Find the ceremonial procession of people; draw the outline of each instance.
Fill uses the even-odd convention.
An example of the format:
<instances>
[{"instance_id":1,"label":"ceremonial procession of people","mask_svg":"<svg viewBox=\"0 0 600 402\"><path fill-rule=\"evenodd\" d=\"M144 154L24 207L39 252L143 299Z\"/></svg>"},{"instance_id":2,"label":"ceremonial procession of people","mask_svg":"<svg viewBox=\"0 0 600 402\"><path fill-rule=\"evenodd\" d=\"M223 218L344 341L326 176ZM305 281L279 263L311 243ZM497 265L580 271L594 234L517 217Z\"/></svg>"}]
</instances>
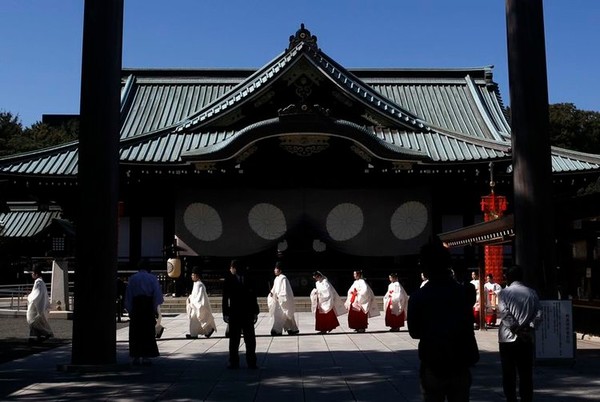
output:
<instances>
[{"instance_id":1,"label":"ceremonial procession of people","mask_svg":"<svg viewBox=\"0 0 600 402\"><path fill-rule=\"evenodd\" d=\"M390 332L400 332L405 325L409 336L419 341L418 347L420 363L419 379L423 398L428 401L468 401L472 379L470 370L479 360L479 350L474 331L478 328L481 312L485 311L485 328L494 327L499 322L498 336L504 393L514 402L518 393L522 401L530 401L532 394L533 330L541 315L539 300L535 292L521 283L522 271L520 267L512 267L507 274L508 287L504 289L494 281L493 274L486 274L486 284L480 284L478 272L471 272L469 280L459 267L451 267L448 250L441 244L431 243L423 247L419 272L420 285L409 297L396 272L389 273L387 289L381 300L377 299L372 287L362 270L354 270L352 283L344 300L322 271L313 271L314 287L310 293L310 302L316 334L325 335L341 327L340 316L347 315L347 328L357 333L366 333L370 321L381 316ZM229 339L229 369L240 369L240 345L243 337L247 369L257 369L255 328L260 312L255 281L248 267L233 259L222 285L222 315L227 327L225 337ZM156 329L160 324L160 309L163 299L156 276L151 273L147 264L141 263L138 273L130 277L125 296L125 305L130 317L130 355L134 365L151 365L150 359L159 356L156 338L161 338ZM270 336L299 335L296 313L296 302L291 280L283 273L284 263L278 260L273 269L274 279L266 298L270 322ZM217 329L206 285L202 281L202 272L196 265L191 271L192 288L185 302L190 331L184 336L188 339L209 338ZM46 338L53 335L45 319L48 297L37 268L31 276L36 280L31 296L28 317L33 337ZM444 306L444 313L440 313L440 306Z\"/></svg>"},{"instance_id":2,"label":"ceremonial procession of people","mask_svg":"<svg viewBox=\"0 0 600 402\"><path fill-rule=\"evenodd\" d=\"M481 285L477 271L469 274L451 266L448 250L441 244L432 243L423 247L419 272L420 285L409 295L395 271L388 275L389 285L379 301L361 269L352 271L353 280L344 300L323 272L313 271L314 287L310 293L310 303L316 334L325 335L341 327L340 316L347 315L347 328L357 333L365 333L371 320L381 316L390 332L399 332L406 326L405 333L417 340L420 363L419 378L423 398L427 401L468 401L472 379L470 370L479 360L479 350L474 332L484 310L486 328L497 326L504 392L509 401L531 401L533 393L532 377L534 342L534 330L541 317L541 306L536 292L522 283L523 271L520 266L512 266L506 274L507 288L495 282L492 274L486 274L486 283ZM229 343L229 369L240 369L240 346L243 339L247 369L258 369L256 351L256 326L260 312L255 279L248 268L238 260L232 260L222 284L222 319L227 325L225 336ZM152 366L151 359L160 356L157 340L162 334L160 307L164 299L157 276L153 274L147 261L140 261L138 272L130 277L125 290L124 306L129 315L129 352L133 365ZM273 269L274 281L266 298L272 336L299 335L294 293L290 279L283 272L284 264L278 260ZM188 339L210 338L217 330L207 287L202 281L202 271L195 265L190 272L191 290L186 299L186 316L189 321ZM48 320L50 302L40 267L32 270L33 288L28 298L27 321L30 327L31 337L39 342L53 336Z\"/></svg>"}]
</instances>

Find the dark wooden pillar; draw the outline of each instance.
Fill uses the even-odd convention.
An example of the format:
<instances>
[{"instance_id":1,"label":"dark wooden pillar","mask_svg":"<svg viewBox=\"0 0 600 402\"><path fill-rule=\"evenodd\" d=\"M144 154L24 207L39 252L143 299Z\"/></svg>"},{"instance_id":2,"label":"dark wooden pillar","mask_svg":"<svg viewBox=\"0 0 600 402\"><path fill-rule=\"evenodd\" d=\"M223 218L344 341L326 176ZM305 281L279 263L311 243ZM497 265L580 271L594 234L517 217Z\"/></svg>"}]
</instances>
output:
<instances>
[{"instance_id":1,"label":"dark wooden pillar","mask_svg":"<svg viewBox=\"0 0 600 402\"><path fill-rule=\"evenodd\" d=\"M114 364L116 360L116 331L115 308L117 253L118 171L118 155L120 114L120 83L122 48L123 0L85 0L84 12L83 46L80 111L81 117L79 143L78 182L80 203L76 220L77 240L77 265L75 273L74 316L73 330L72 365L91 365Z\"/></svg>"},{"instance_id":2,"label":"dark wooden pillar","mask_svg":"<svg viewBox=\"0 0 600 402\"><path fill-rule=\"evenodd\" d=\"M549 298L556 298L556 288L554 258L554 241L552 197L551 160L549 137L548 97L543 12L542 0L506 0L508 59L511 113L514 191L515 241L516 263L524 267L526 277L525 281L536 288L542 297Z\"/></svg>"}]
</instances>

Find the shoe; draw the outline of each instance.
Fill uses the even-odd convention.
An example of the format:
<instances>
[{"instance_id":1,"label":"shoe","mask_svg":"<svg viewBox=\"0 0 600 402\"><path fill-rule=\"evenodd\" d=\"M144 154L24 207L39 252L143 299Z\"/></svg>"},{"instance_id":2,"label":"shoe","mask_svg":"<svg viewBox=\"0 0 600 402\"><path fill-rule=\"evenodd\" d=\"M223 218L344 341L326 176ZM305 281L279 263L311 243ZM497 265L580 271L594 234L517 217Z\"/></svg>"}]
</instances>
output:
<instances>
[{"instance_id":1,"label":"shoe","mask_svg":"<svg viewBox=\"0 0 600 402\"><path fill-rule=\"evenodd\" d=\"M325 334L328 332L326 331L319 331L318 334Z\"/></svg>"},{"instance_id":2,"label":"shoe","mask_svg":"<svg viewBox=\"0 0 600 402\"><path fill-rule=\"evenodd\" d=\"M365 329L357 329L356 332L361 333L365 333Z\"/></svg>"},{"instance_id":3,"label":"shoe","mask_svg":"<svg viewBox=\"0 0 600 402\"><path fill-rule=\"evenodd\" d=\"M282 334L283 333L279 333L274 330L271 330L270 334L272 335L270 336L281 336Z\"/></svg>"},{"instance_id":4,"label":"shoe","mask_svg":"<svg viewBox=\"0 0 600 402\"><path fill-rule=\"evenodd\" d=\"M212 330L207 334L205 336L206 338L210 338L213 333L214 333L214 329L210 329Z\"/></svg>"},{"instance_id":5,"label":"shoe","mask_svg":"<svg viewBox=\"0 0 600 402\"><path fill-rule=\"evenodd\" d=\"M189 335L191 334L186 334L186 339L198 339L198 338L197 334L196 336Z\"/></svg>"},{"instance_id":6,"label":"shoe","mask_svg":"<svg viewBox=\"0 0 600 402\"><path fill-rule=\"evenodd\" d=\"M392 328L391 327L390 332L399 332L400 330L400 328Z\"/></svg>"},{"instance_id":7,"label":"shoe","mask_svg":"<svg viewBox=\"0 0 600 402\"><path fill-rule=\"evenodd\" d=\"M289 335L295 335L299 334L300 331L298 330L289 330L287 331Z\"/></svg>"},{"instance_id":8,"label":"shoe","mask_svg":"<svg viewBox=\"0 0 600 402\"><path fill-rule=\"evenodd\" d=\"M165 328L163 327L161 327L159 331L156 335L156 339L160 339L162 336Z\"/></svg>"}]
</instances>

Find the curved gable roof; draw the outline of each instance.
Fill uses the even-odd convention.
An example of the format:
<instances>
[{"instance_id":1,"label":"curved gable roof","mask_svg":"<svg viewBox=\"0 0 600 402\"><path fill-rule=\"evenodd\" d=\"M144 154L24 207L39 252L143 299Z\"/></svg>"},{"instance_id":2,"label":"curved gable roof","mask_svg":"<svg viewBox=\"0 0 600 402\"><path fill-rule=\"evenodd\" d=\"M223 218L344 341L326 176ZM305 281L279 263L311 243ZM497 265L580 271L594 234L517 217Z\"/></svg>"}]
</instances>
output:
<instances>
[{"instance_id":1,"label":"curved gable roof","mask_svg":"<svg viewBox=\"0 0 600 402\"><path fill-rule=\"evenodd\" d=\"M435 163L460 163L510 158L510 132L496 84L492 80L491 67L446 69L345 69L318 48L314 37L303 27L291 38L289 48L260 69L237 69L173 70L124 69L121 112L122 116L120 157L123 164L170 164L183 165L195 157L211 158L228 144L246 144L253 141L256 125L277 117L277 110L272 110L272 116L242 116L235 127L212 124L252 102L259 103L269 89L302 63L308 64L313 72L345 99L367 111L368 116L333 118L341 128L344 123L361 127L344 131L347 139L358 142L380 157L417 160ZM0 159L0 175L76 176L78 159L77 142L45 150ZM600 169L600 156L552 148L552 172L563 173L587 171Z\"/></svg>"}]
</instances>

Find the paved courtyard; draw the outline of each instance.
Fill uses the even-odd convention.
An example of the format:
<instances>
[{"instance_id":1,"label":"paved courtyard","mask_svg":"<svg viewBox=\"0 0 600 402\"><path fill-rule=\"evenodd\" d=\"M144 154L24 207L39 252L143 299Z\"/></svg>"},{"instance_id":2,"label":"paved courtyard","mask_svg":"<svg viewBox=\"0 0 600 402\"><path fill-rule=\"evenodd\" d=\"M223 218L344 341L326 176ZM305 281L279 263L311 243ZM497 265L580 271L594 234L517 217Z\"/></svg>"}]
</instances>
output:
<instances>
[{"instance_id":1,"label":"paved courtyard","mask_svg":"<svg viewBox=\"0 0 600 402\"><path fill-rule=\"evenodd\" d=\"M215 316L219 327L214 337L194 340L185 339L188 323L185 315L175 315L162 318L166 329L158 344L162 355L149 367L128 366L127 327L117 330L118 364L114 367L101 367L97 370L71 371L57 370L57 366L70 364L70 346L65 346L0 365L0 400L71 401L82 400L105 401L331 401L419 401L417 341L411 339L405 329L398 333L390 333L384 326L382 317L372 319L367 333L357 334L347 328L346 316L342 316L342 326L329 334L322 335L315 333L312 313L297 313L300 335L271 337L268 316L262 313L257 324L257 346L259 370L245 369L243 344L240 370L226 370L228 339L224 337L225 326L219 313ZM585 401L600 400L600 342L592 339L579 341L576 361L554 365L538 365L535 369L536 401ZM482 359L473 370L472 401L503 401L496 329L476 332Z\"/></svg>"}]
</instances>

